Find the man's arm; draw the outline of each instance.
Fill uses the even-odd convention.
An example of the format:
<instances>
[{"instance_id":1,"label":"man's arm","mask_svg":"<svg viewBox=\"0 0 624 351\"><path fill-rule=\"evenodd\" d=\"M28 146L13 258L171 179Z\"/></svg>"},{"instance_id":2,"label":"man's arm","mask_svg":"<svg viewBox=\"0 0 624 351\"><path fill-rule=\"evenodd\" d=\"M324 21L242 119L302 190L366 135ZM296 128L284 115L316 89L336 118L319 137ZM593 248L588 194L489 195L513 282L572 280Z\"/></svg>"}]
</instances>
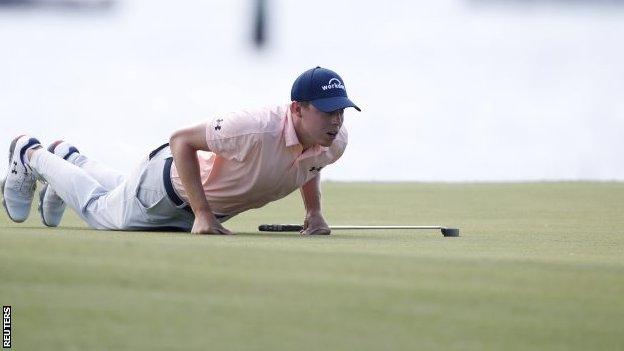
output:
<instances>
[{"instance_id":1,"label":"man's arm","mask_svg":"<svg viewBox=\"0 0 624 351\"><path fill-rule=\"evenodd\" d=\"M184 187L189 198L190 205L195 215L195 219L191 233L196 234L232 234L229 230L225 229L215 217L205 196L204 190L201 182L197 151L201 150L206 151L210 151L206 141L206 124L201 124L196 126L177 130L170 138L170 146L178 173Z\"/></svg>"},{"instance_id":2,"label":"man's arm","mask_svg":"<svg viewBox=\"0 0 624 351\"><path fill-rule=\"evenodd\" d=\"M300 189L306 210L306 214L304 222L304 227L300 234L309 235L316 235L314 234L327 235L331 233L330 229L323 217L321 211L320 173L318 175L303 185Z\"/></svg>"}]
</instances>

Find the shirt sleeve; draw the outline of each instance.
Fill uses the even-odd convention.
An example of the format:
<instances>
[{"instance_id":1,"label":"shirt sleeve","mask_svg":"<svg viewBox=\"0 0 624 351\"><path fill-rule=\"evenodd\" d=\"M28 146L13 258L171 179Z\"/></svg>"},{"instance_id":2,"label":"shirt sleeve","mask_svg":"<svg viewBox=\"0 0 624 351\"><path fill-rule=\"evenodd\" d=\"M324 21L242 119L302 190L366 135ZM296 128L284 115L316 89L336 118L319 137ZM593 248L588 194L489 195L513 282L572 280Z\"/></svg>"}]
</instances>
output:
<instances>
[{"instance_id":1,"label":"shirt sleeve","mask_svg":"<svg viewBox=\"0 0 624 351\"><path fill-rule=\"evenodd\" d=\"M206 123L206 141L210 151L224 158L232 160L244 161L260 140L258 136L259 128L257 120L252 113L246 112L232 113L214 118Z\"/></svg>"}]
</instances>

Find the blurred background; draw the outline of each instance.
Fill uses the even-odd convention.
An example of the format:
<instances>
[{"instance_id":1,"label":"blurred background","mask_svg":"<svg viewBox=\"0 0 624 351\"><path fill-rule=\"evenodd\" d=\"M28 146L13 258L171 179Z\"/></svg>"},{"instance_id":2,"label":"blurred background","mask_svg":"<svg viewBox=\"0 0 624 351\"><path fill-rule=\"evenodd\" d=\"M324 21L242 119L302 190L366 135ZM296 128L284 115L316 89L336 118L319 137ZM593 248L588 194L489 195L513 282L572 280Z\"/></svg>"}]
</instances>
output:
<instances>
[{"instance_id":1,"label":"blurred background","mask_svg":"<svg viewBox=\"0 0 624 351\"><path fill-rule=\"evenodd\" d=\"M60 138L72 141L85 154L127 172L152 149L165 142L176 128L209 120L218 114L243 108L289 102L291 82L303 71L318 65L336 70L344 79L350 97L364 110L360 114L351 109L345 115L351 143L339 163L324 170L324 179L339 180L409 181L528 181L551 180L624 180L624 1L609 0L496 0L378 1L194 0L38 1L0 0L0 146L7 149L12 138L21 133L33 134L46 144ZM0 170L5 173L8 161L2 160Z\"/></svg>"}]
</instances>

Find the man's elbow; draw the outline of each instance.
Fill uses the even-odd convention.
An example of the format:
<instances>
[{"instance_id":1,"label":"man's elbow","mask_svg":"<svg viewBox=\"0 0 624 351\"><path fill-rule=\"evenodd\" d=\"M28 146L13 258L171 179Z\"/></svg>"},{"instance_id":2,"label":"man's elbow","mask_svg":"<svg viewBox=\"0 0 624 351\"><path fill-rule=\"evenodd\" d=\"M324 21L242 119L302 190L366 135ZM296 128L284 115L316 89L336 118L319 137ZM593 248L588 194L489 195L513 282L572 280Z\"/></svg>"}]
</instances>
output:
<instances>
[{"instance_id":1,"label":"man's elbow","mask_svg":"<svg viewBox=\"0 0 624 351\"><path fill-rule=\"evenodd\" d=\"M188 139L184 130L179 130L175 132L170 136L169 141L170 147L172 150L177 149L181 147L188 146L187 138Z\"/></svg>"},{"instance_id":2,"label":"man's elbow","mask_svg":"<svg viewBox=\"0 0 624 351\"><path fill-rule=\"evenodd\" d=\"M169 141L170 145L176 144L179 141L180 137L180 131L176 131L170 136Z\"/></svg>"},{"instance_id":3,"label":"man's elbow","mask_svg":"<svg viewBox=\"0 0 624 351\"><path fill-rule=\"evenodd\" d=\"M198 125L198 126L181 129L177 130L170 136L169 141L172 150L178 149L180 150L199 151L197 150L209 151L206 140L205 131L205 125Z\"/></svg>"}]
</instances>

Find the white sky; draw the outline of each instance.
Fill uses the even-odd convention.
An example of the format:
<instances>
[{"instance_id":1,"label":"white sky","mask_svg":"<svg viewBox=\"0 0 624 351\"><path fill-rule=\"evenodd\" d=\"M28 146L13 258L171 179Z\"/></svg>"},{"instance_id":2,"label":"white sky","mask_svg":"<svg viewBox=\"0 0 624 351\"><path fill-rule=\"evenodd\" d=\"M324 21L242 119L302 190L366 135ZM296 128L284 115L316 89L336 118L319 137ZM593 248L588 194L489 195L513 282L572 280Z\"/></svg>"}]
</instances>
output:
<instances>
[{"instance_id":1,"label":"white sky","mask_svg":"<svg viewBox=\"0 0 624 351\"><path fill-rule=\"evenodd\" d=\"M0 10L0 147L6 147L15 134L30 133L47 143L61 137L74 142L84 153L128 172L152 148L166 141L175 128L203 121L216 114L245 107L288 102L291 83L299 73L318 64L341 73L350 96L364 112L347 111L346 120L351 142L342 160L324 170L324 179L347 180L483 181L516 180L624 180L624 48L624 6L567 5L560 2L524 6L512 1L502 2L468 0L410 1L270 1L271 44L266 52L256 53L249 44L250 1L134 1L119 2L117 9L107 14L28 10ZM0 170L6 171L6 162L0 162Z\"/></svg>"}]
</instances>

